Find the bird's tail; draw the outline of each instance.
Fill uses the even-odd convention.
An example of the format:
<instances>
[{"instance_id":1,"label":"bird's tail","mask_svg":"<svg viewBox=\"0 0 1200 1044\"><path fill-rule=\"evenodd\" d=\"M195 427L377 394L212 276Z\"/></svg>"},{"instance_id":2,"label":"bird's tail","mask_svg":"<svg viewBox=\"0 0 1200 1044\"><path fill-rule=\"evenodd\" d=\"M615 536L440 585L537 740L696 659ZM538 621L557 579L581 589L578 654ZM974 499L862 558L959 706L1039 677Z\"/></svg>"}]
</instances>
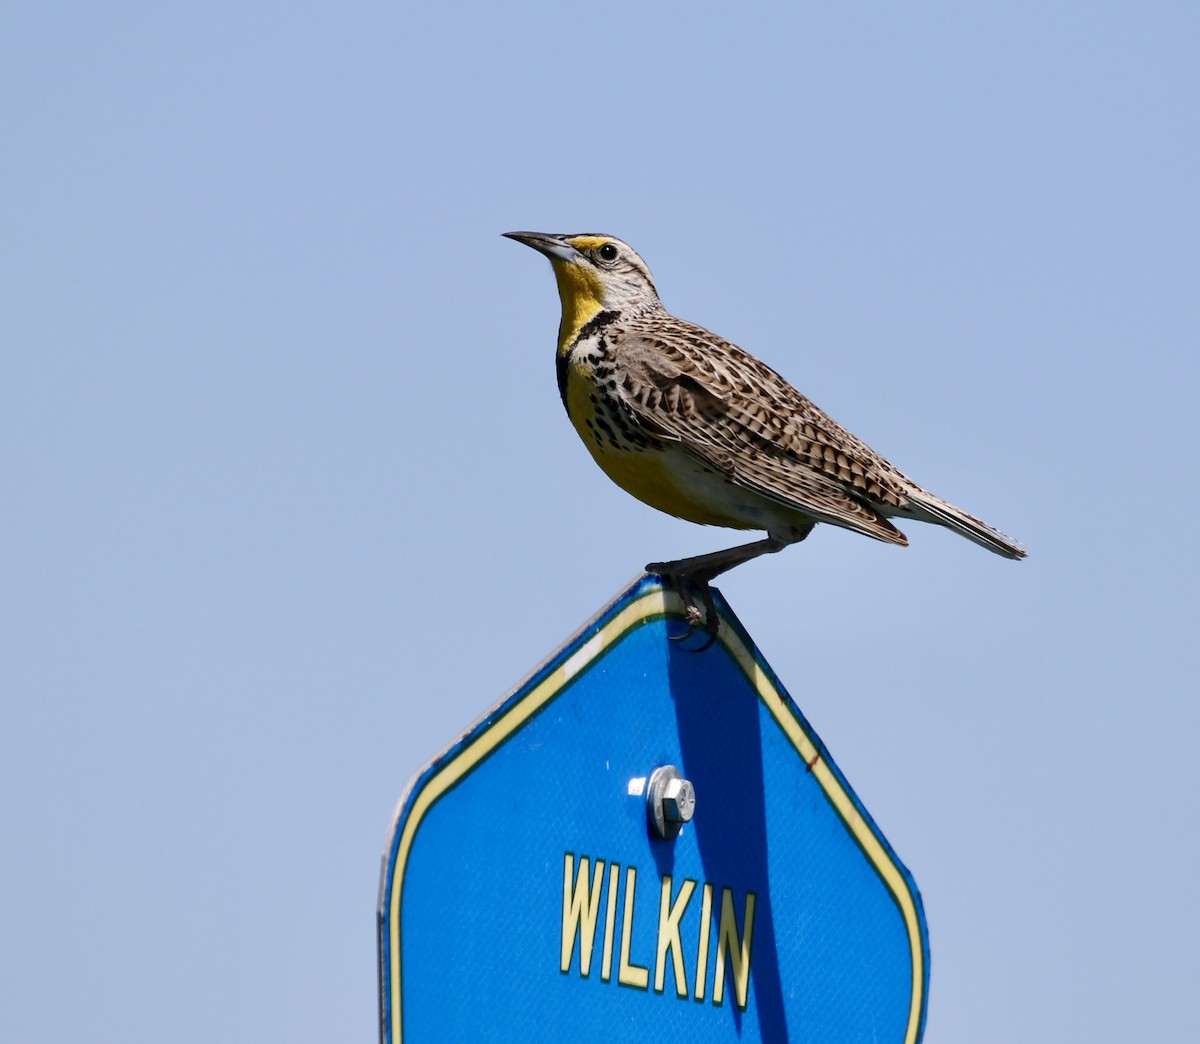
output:
<instances>
[{"instance_id":1,"label":"bird's tail","mask_svg":"<svg viewBox=\"0 0 1200 1044\"><path fill-rule=\"evenodd\" d=\"M914 517L945 526L994 553L1013 560L1019 560L1027 556L1027 552L1019 543L993 527L949 503L922 491L921 495L909 497L909 507Z\"/></svg>"}]
</instances>

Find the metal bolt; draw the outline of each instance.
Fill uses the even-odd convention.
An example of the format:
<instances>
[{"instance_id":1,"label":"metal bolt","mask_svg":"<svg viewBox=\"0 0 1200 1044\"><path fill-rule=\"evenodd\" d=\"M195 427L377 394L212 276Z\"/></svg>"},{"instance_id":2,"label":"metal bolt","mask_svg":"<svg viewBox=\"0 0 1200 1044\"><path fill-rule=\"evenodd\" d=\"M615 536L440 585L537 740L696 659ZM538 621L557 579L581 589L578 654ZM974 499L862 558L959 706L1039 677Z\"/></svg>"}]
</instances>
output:
<instances>
[{"instance_id":1,"label":"metal bolt","mask_svg":"<svg viewBox=\"0 0 1200 1044\"><path fill-rule=\"evenodd\" d=\"M648 818L658 836L670 840L678 835L684 823L690 821L694 814L696 799L694 788L690 781L684 779L677 768L671 764L655 769L649 778L647 789L647 804Z\"/></svg>"}]
</instances>

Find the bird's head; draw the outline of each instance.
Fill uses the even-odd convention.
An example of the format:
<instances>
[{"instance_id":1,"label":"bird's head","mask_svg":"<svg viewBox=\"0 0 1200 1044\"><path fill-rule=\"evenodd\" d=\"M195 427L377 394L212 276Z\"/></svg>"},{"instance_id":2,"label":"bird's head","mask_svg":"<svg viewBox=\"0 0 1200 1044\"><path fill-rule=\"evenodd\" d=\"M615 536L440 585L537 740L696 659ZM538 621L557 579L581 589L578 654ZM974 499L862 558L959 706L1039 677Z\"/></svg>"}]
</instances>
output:
<instances>
[{"instance_id":1,"label":"bird's head","mask_svg":"<svg viewBox=\"0 0 1200 1044\"><path fill-rule=\"evenodd\" d=\"M650 271L640 256L624 242L612 236L595 234L564 235L529 232L508 232L506 236L533 248L549 258L556 276L563 310L563 319L560 340L563 344L600 311L617 311L627 315L645 314L662 308Z\"/></svg>"}]
</instances>

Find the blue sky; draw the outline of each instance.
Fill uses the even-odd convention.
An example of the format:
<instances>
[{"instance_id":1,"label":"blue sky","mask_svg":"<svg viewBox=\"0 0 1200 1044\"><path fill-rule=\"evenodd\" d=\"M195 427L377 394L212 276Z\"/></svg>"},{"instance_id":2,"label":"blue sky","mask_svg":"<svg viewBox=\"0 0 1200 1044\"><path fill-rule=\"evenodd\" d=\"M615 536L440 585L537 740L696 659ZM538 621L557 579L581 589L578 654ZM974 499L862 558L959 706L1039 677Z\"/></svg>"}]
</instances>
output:
<instances>
[{"instance_id":1,"label":"blue sky","mask_svg":"<svg viewBox=\"0 0 1200 1044\"><path fill-rule=\"evenodd\" d=\"M751 349L919 482L1025 541L1030 560L1010 564L943 530L911 524L906 552L831 529L729 575L720 586L920 885L929 921L933 964L927 1042L1171 1040L1193 1036L1200 928L1195 681L1197 301L1200 151L1195 132L1200 17L1192 4L647 5L403 6L371 3L135 3L10 5L0 17L2 275L0 417L4 581L0 586L0 779L7 839L0 877L0 1005L11 1040L198 1041L371 1039L375 1032L374 908L379 858L394 805L409 778L651 560L709 551L738 538L657 515L609 484L569 428L555 390L557 299L545 260L499 236L511 228L615 233L646 257L668 308Z\"/></svg>"}]
</instances>

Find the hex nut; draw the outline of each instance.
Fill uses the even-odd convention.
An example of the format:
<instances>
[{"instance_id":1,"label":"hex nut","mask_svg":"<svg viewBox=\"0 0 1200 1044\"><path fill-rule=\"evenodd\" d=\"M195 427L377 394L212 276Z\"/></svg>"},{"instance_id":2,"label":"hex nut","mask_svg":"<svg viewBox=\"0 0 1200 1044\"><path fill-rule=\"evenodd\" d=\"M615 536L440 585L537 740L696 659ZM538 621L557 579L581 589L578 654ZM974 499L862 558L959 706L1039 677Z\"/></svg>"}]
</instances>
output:
<instances>
[{"instance_id":1,"label":"hex nut","mask_svg":"<svg viewBox=\"0 0 1200 1044\"><path fill-rule=\"evenodd\" d=\"M696 805L695 791L691 782L683 778L675 765L665 765L657 768L651 773L646 790L647 817L652 830L660 838L671 840L678 836L684 823L692 819Z\"/></svg>"},{"instance_id":2,"label":"hex nut","mask_svg":"<svg viewBox=\"0 0 1200 1044\"><path fill-rule=\"evenodd\" d=\"M694 789L689 780L679 778L669 780L664 789L662 798L664 817L668 822L683 824L691 820L695 807L695 796Z\"/></svg>"}]
</instances>

